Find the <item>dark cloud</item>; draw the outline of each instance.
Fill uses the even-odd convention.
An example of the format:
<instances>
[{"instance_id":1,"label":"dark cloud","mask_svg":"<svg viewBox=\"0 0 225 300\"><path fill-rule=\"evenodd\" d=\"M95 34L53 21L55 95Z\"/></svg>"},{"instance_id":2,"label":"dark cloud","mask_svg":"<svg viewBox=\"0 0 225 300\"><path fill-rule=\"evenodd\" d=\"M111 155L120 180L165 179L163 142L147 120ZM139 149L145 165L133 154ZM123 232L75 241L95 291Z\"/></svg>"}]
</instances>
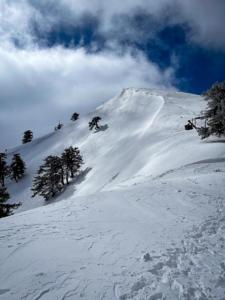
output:
<instances>
[{"instance_id":1,"label":"dark cloud","mask_svg":"<svg viewBox=\"0 0 225 300\"><path fill-rule=\"evenodd\" d=\"M191 30L189 36L189 40L200 45L210 48L214 48L221 49L225 50L225 37L224 33L225 21L224 17L225 7L225 0L210 1L212 0L195 0L183 1L179 0L179 4L181 8L180 11L181 12L179 17L177 17L177 21L184 21L189 24Z\"/></svg>"}]
</instances>

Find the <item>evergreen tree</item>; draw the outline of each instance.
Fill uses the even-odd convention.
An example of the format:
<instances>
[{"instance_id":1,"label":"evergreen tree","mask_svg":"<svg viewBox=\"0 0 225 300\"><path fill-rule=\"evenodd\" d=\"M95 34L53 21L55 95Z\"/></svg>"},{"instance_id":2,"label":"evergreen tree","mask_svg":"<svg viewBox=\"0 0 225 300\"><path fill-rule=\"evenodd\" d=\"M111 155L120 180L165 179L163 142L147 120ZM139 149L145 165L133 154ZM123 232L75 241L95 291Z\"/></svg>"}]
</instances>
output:
<instances>
[{"instance_id":1,"label":"evergreen tree","mask_svg":"<svg viewBox=\"0 0 225 300\"><path fill-rule=\"evenodd\" d=\"M0 183L4 188L5 184L5 177L8 175L9 171L8 166L7 168L6 158L6 154L4 153L0 153Z\"/></svg>"},{"instance_id":2,"label":"evergreen tree","mask_svg":"<svg viewBox=\"0 0 225 300\"><path fill-rule=\"evenodd\" d=\"M83 160L79 150L77 147L72 147L72 146L66 149L65 149L62 155L62 159L64 167L64 171L66 179L67 185L69 182L69 177L74 177L76 173L80 170L81 165L83 162Z\"/></svg>"},{"instance_id":3,"label":"evergreen tree","mask_svg":"<svg viewBox=\"0 0 225 300\"><path fill-rule=\"evenodd\" d=\"M19 179L22 178L25 172L26 167L24 162L20 156L20 154L14 154L11 165L10 164L11 178L14 179L17 183Z\"/></svg>"},{"instance_id":4,"label":"evergreen tree","mask_svg":"<svg viewBox=\"0 0 225 300\"><path fill-rule=\"evenodd\" d=\"M8 192L6 187L2 186L0 186L0 204L2 204L6 202L10 197L9 193Z\"/></svg>"},{"instance_id":5,"label":"evergreen tree","mask_svg":"<svg viewBox=\"0 0 225 300\"><path fill-rule=\"evenodd\" d=\"M11 215L13 214L13 210L17 208L22 204L20 203L16 204L0 204L0 218L6 217Z\"/></svg>"},{"instance_id":6,"label":"evergreen tree","mask_svg":"<svg viewBox=\"0 0 225 300\"><path fill-rule=\"evenodd\" d=\"M10 197L9 192L8 194L7 188L2 186L2 188L0 185L0 218L4 217L9 215L9 212L7 208L6 204L4 204Z\"/></svg>"},{"instance_id":7,"label":"evergreen tree","mask_svg":"<svg viewBox=\"0 0 225 300\"><path fill-rule=\"evenodd\" d=\"M204 117L205 117L207 121L207 125L208 127L206 132L202 131L202 134L200 130L200 135L204 138L209 136L212 135L220 136L225 134L225 81L219 83L217 83L212 86L204 95L205 95L205 99L208 101L208 105L207 109L204 113Z\"/></svg>"},{"instance_id":8,"label":"evergreen tree","mask_svg":"<svg viewBox=\"0 0 225 300\"><path fill-rule=\"evenodd\" d=\"M59 123L55 128L54 127L55 131L60 130L63 126L63 124L59 122Z\"/></svg>"},{"instance_id":9,"label":"evergreen tree","mask_svg":"<svg viewBox=\"0 0 225 300\"><path fill-rule=\"evenodd\" d=\"M74 121L78 120L79 118L79 114L76 112L75 111L71 117L71 120Z\"/></svg>"},{"instance_id":10,"label":"evergreen tree","mask_svg":"<svg viewBox=\"0 0 225 300\"><path fill-rule=\"evenodd\" d=\"M98 129L100 128L98 122L99 124L99 122L101 119L101 117L97 116L96 117L92 117L94 118L89 122L89 129L92 130L93 128Z\"/></svg>"},{"instance_id":11,"label":"evergreen tree","mask_svg":"<svg viewBox=\"0 0 225 300\"><path fill-rule=\"evenodd\" d=\"M28 130L24 132L24 137L23 135L22 143L24 144L32 141L33 137L33 132L30 130Z\"/></svg>"},{"instance_id":12,"label":"evergreen tree","mask_svg":"<svg viewBox=\"0 0 225 300\"><path fill-rule=\"evenodd\" d=\"M6 187L1 187L0 185L0 218L8 216L12 214L13 209L15 209L21 204L5 204L5 203L10 197L9 193L8 192Z\"/></svg>"},{"instance_id":13,"label":"evergreen tree","mask_svg":"<svg viewBox=\"0 0 225 300\"><path fill-rule=\"evenodd\" d=\"M64 181L64 168L62 158L58 156L54 156L54 161L55 171L56 169L60 177L58 178L60 178L60 182L62 186L65 184Z\"/></svg>"},{"instance_id":14,"label":"evergreen tree","mask_svg":"<svg viewBox=\"0 0 225 300\"><path fill-rule=\"evenodd\" d=\"M43 197L44 197L45 201L53 197L59 192L62 190L62 187L64 183L63 180L63 171L61 159L60 157L50 155L44 160L44 164L40 167L36 177L34 178L33 183L32 192L33 190L33 197L37 195L38 194Z\"/></svg>"}]
</instances>

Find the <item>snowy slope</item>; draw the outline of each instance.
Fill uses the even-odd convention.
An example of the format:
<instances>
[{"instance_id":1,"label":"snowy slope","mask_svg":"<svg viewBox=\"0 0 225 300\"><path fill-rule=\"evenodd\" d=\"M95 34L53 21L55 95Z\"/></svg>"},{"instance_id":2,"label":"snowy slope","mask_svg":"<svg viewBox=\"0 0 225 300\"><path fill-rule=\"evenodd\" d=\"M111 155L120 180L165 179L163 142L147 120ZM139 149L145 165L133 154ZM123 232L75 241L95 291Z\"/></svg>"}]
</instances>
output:
<instances>
[{"instance_id":1,"label":"snowy slope","mask_svg":"<svg viewBox=\"0 0 225 300\"><path fill-rule=\"evenodd\" d=\"M116 188L120 186L143 180L148 176L153 177L178 167L204 159L215 158L223 156L224 150L223 144L201 142L195 132L184 132L184 123L190 118L198 113L206 105L200 96L174 92L126 89L117 97L104 104L91 114L82 117L76 122L70 122L60 131L51 133L30 143L8 151L9 161L12 154L19 152L27 164L27 176L18 184L8 183L9 190L12 198L11 202L22 202L23 206L17 212L42 205L44 201L37 197L32 199L30 190L32 179L43 160L49 154L61 154L66 146L78 146L84 158L85 164L83 169L87 171L85 176L79 180L80 184L72 186L69 196L76 191L76 195L89 195L104 190ZM88 131L88 123L93 115L101 115L103 131L96 133ZM65 199L68 195L59 198Z\"/></svg>"},{"instance_id":2,"label":"snowy slope","mask_svg":"<svg viewBox=\"0 0 225 300\"><path fill-rule=\"evenodd\" d=\"M0 258L0 299L152 299L225 299L225 259L224 242L225 232L224 193L225 151L224 144L215 140L201 141L195 131L184 131L183 127L186 120L197 114L206 105L200 96L174 92L139 89L126 89L118 96L98 108L95 112L83 117L77 123L70 123L61 130L10 151L9 156L18 151L27 163L27 176L17 185L8 183L13 202L20 200L23 204L16 215L0 220L1 231ZM83 175L50 205L46 206L40 198L31 198L30 190L31 180L43 158L50 154L60 154L67 145L79 146L85 162ZM87 127L89 119L98 113L102 118L103 131L90 133ZM147 261L143 258L146 253L150 253Z\"/></svg>"}]
</instances>

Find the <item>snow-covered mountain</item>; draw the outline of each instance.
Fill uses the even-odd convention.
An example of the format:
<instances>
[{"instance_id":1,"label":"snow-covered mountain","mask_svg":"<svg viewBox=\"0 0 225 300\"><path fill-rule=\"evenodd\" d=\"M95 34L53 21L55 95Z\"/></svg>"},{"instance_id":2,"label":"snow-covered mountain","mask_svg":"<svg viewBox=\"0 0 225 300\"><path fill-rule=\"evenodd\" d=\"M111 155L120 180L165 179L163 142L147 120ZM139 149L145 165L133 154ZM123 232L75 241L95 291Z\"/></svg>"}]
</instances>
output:
<instances>
[{"instance_id":1,"label":"snow-covered mountain","mask_svg":"<svg viewBox=\"0 0 225 300\"><path fill-rule=\"evenodd\" d=\"M23 202L14 216L0 220L0 266L0 299L152 299L225 299L225 257L224 244L225 230L224 195L225 149L223 140L209 139L202 142L195 131L184 131L184 125L187 120L199 114L206 104L202 97L178 92L141 89L126 89L121 94L107 102L88 115L66 125L60 131L54 132L32 142L8 151L9 160L14 153L20 153L27 165L27 175L17 184L8 181L9 191L12 197L11 202ZM59 154L68 146L78 146L84 159L83 172L74 184L70 185L67 190L48 205L39 197L31 198L30 190L32 179L43 159L49 154ZM95 114L102 117L102 130L95 132L88 131L88 123Z\"/></svg>"}]
</instances>

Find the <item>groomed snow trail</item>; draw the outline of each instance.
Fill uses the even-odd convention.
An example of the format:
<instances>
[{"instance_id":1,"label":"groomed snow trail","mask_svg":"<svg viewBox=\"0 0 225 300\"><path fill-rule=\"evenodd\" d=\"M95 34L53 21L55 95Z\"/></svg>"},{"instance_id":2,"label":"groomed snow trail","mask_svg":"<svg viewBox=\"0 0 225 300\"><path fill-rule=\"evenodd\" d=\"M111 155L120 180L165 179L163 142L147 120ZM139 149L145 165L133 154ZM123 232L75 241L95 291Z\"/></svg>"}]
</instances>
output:
<instances>
[{"instance_id":1,"label":"groomed snow trail","mask_svg":"<svg viewBox=\"0 0 225 300\"><path fill-rule=\"evenodd\" d=\"M209 140L202 142L194 131L185 132L183 128L184 122L203 109L205 104L201 97L184 93L148 90L126 89L118 96L104 104L91 114L80 119L78 123L69 123L62 131L50 134L27 145L14 149L8 153L20 152L27 162L28 174L20 184L8 186L14 198L23 201L20 212L11 217L0 220L0 300L37 300L94 299L179 300L201 300L205 299L225 300L225 209L224 205L225 155L224 144ZM41 199L31 199L29 190L32 177L44 157L49 154L59 154L65 146L78 146L85 157L84 173L76 184L72 185L52 203L45 205ZM89 119L98 113L102 118L103 130L95 133L89 132L87 126Z\"/></svg>"}]
</instances>

